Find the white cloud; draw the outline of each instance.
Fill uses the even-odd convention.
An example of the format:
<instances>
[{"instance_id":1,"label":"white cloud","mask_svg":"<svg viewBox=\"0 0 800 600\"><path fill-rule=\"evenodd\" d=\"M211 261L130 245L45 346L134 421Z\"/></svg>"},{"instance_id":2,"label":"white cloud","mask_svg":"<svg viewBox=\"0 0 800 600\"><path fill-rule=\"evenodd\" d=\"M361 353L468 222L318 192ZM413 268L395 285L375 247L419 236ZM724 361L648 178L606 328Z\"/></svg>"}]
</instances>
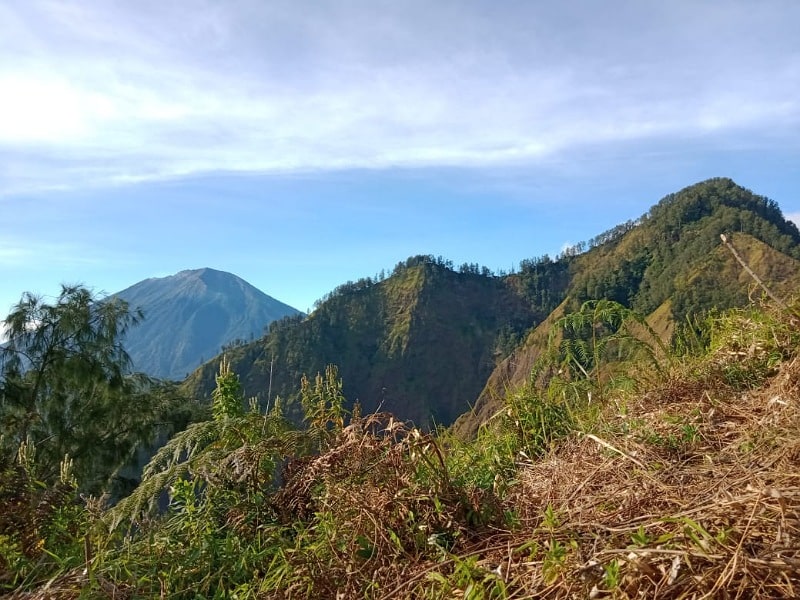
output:
<instances>
[{"instance_id":1,"label":"white cloud","mask_svg":"<svg viewBox=\"0 0 800 600\"><path fill-rule=\"evenodd\" d=\"M787 219L793 222L799 227L800 227L800 212L793 212L795 213L790 213L785 215L786 219Z\"/></svg>"},{"instance_id":2,"label":"white cloud","mask_svg":"<svg viewBox=\"0 0 800 600\"><path fill-rule=\"evenodd\" d=\"M112 261L123 263L123 258L116 255L112 257L109 253L102 255L78 244L66 243L53 243L31 239L17 240L8 235L4 235L4 240L0 242L0 268L9 272L16 270L22 272L30 270L34 265L40 267L44 265L48 268L59 267L68 267L94 265L105 265Z\"/></svg>"},{"instance_id":3,"label":"white cloud","mask_svg":"<svg viewBox=\"0 0 800 600\"><path fill-rule=\"evenodd\" d=\"M783 131L800 124L800 46L790 24L800 20L800 5L793 2L766 2L755 15L747 1L720 5L678 1L649 6L620 2L599 10L590 2L559 9L534 3L377 2L315 3L315 9L289 2L70 2L39 0L0 8L0 102L0 193L39 187L73 185L88 181L128 181L220 170L245 171L327 169L400 165L478 165L542 160L585 144L710 135L740 130Z\"/></svg>"}]
</instances>

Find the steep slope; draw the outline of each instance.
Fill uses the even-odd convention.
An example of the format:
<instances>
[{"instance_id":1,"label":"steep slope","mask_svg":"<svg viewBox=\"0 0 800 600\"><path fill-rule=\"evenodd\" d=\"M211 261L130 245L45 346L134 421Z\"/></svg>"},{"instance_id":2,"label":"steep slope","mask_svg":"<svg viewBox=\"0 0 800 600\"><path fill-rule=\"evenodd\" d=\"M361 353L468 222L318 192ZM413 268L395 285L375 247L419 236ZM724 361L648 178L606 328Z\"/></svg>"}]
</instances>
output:
<instances>
[{"instance_id":1,"label":"steep slope","mask_svg":"<svg viewBox=\"0 0 800 600\"><path fill-rule=\"evenodd\" d=\"M721 309L744 305L754 293L760 296L760 290L753 290L753 282L720 241L720 233L729 233L735 247L756 273L777 293L785 296L797 291L800 286L800 233L794 223L784 219L776 203L742 188L729 179L719 178L699 183L664 198L645 215L598 236L588 244L589 250L578 255L561 257L557 263L568 265L569 280L564 289L568 300L559 310L568 310L589 299L610 298L649 316L652 324L667 337L672 334L674 322L683 322L687 315L704 312L713 307ZM494 372L471 410L458 420L455 429L462 436L473 436L479 425L501 408L504 395L524 382L548 339L542 323Z\"/></svg>"},{"instance_id":2,"label":"steep slope","mask_svg":"<svg viewBox=\"0 0 800 600\"><path fill-rule=\"evenodd\" d=\"M266 401L270 393L289 400L289 410L298 416L293 403L301 375L322 372L329 363L337 365L343 379L347 398L361 403L365 411L385 410L426 427L436 424L448 425L463 411L468 399L476 397L501 356L502 338L524 331L534 323L535 315L520 295L501 278L454 271L430 257L415 257L396 268L392 276L382 281L342 286L305 320L291 319L273 324L269 335L254 343L232 349L228 354L234 370L239 374L247 394ZM208 397L220 359L216 359L193 374L185 385L195 397Z\"/></svg>"},{"instance_id":3,"label":"steep slope","mask_svg":"<svg viewBox=\"0 0 800 600\"><path fill-rule=\"evenodd\" d=\"M187 270L171 276L144 280L114 295L125 300L134 308L141 308L145 316L143 322L128 333L125 344L133 360L135 369L160 378L182 379L205 360L218 354L223 345L236 341L250 340L262 334L268 324L282 317L299 314L297 310L270 297L235 275L208 268Z\"/></svg>"},{"instance_id":4,"label":"steep slope","mask_svg":"<svg viewBox=\"0 0 800 600\"><path fill-rule=\"evenodd\" d=\"M547 346L551 328L555 321L564 315L571 299L565 299L546 319L530 331L521 344L492 371L478 399L470 410L459 415L452 427L455 434L464 439L469 439L475 435L479 426L493 417L503 405L503 401L507 393L520 386L528 379L536 361Z\"/></svg>"},{"instance_id":5,"label":"steep slope","mask_svg":"<svg viewBox=\"0 0 800 600\"><path fill-rule=\"evenodd\" d=\"M574 259L571 269L574 274L568 292L578 300L594 298L609 298L630 306L647 315L667 300L672 300L673 315L680 320L687 313L713 304L721 308L738 304L743 300L738 285L725 285L723 289L706 289L697 281L689 288L687 283L697 264L720 247L719 234L746 233L789 257L800 260L800 233L795 224L785 219L776 203L737 185L729 179L715 178L693 185L663 199L645 215L598 237L601 243Z\"/></svg>"},{"instance_id":6,"label":"steep slope","mask_svg":"<svg viewBox=\"0 0 800 600\"><path fill-rule=\"evenodd\" d=\"M800 260L800 230L784 219L776 203L742 188L729 179L719 178L698 183L663 199L643 216L604 233L553 260L546 256L522 262L519 272L500 278L471 268L457 274L445 260L417 256L398 266L391 278L377 282L368 279L340 286L307 320L293 319L275 324L266 338L228 352L249 394L265 401L277 395L294 400L301 374L312 376L330 364L339 365L349 399L361 401L367 411L379 406L422 425L449 424L473 402L475 411L461 420L462 430L474 432L480 422L496 411L506 390L524 380L547 338L545 321L554 309L570 311L587 299L604 298L614 299L647 315L665 336L690 313L741 305L748 300L749 288L732 256L720 246L719 233L729 233L758 274L782 292L781 281L791 285ZM217 358L187 380L187 391L199 398L207 398L214 386Z\"/></svg>"}]
</instances>

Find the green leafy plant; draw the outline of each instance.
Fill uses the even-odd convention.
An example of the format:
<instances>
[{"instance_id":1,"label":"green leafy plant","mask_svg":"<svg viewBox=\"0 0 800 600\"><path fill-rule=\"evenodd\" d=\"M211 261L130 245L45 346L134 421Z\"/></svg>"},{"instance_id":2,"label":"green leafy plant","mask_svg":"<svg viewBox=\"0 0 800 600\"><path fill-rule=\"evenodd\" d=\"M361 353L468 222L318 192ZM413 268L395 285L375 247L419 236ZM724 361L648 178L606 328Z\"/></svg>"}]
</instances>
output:
<instances>
[{"instance_id":1,"label":"green leafy plant","mask_svg":"<svg viewBox=\"0 0 800 600\"><path fill-rule=\"evenodd\" d=\"M787 357L787 350L800 342L800 330L789 320L781 317L780 313L761 310L754 307L730 310L715 317L710 323L710 338L709 353L712 357L711 364L712 372L720 375L725 383L736 389L754 388L776 371L776 367Z\"/></svg>"},{"instance_id":2,"label":"green leafy plant","mask_svg":"<svg viewBox=\"0 0 800 600\"><path fill-rule=\"evenodd\" d=\"M640 525L636 531L630 535L631 540L634 545L638 547L645 547L649 545L652 541L651 537L647 534L645 528Z\"/></svg>"},{"instance_id":3,"label":"green leafy plant","mask_svg":"<svg viewBox=\"0 0 800 600\"><path fill-rule=\"evenodd\" d=\"M542 567L543 578L546 584L553 584L563 572L569 552L569 547L558 540L551 538L544 553Z\"/></svg>"},{"instance_id":4,"label":"green leafy plant","mask_svg":"<svg viewBox=\"0 0 800 600\"><path fill-rule=\"evenodd\" d=\"M538 391L533 384L528 384L506 397L506 410L503 414L503 425L516 435L516 443L514 453L520 452L532 458L540 457L550 449L556 441L564 437L574 430L577 422L571 403L561 398L545 395Z\"/></svg>"},{"instance_id":5,"label":"green leafy plant","mask_svg":"<svg viewBox=\"0 0 800 600\"><path fill-rule=\"evenodd\" d=\"M606 590L613 591L617 589L621 582L621 563L616 559L611 561L603 566L603 585Z\"/></svg>"},{"instance_id":6,"label":"green leafy plant","mask_svg":"<svg viewBox=\"0 0 800 600\"><path fill-rule=\"evenodd\" d=\"M548 503L543 514L542 522L542 526L547 530L552 532L560 526L561 520L558 514L551 504Z\"/></svg>"},{"instance_id":7,"label":"green leafy plant","mask_svg":"<svg viewBox=\"0 0 800 600\"><path fill-rule=\"evenodd\" d=\"M113 529L123 522L135 523L154 510L162 494L182 480L201 479L205 488L222 492L230 487L243 489L257 498L262 492L262 487L272 487L278 464L283 457L292 453L297 441L291 437L292 427L283 416L280 401L276 401L266 414L259 413L257 405L251 403L250 412L244 412L244 402L237 376L231 372L229 363L222 361L213 398L213 419L192 424L177 434L157 451L143 471L141 484L106 515L106 520Z\"/></svg>"},{"instance_id":8,"label":"green leafy plant","mask_svg":"<svg viewBox=\"0 0 800 600\"><path fill-rule=\"evenodd\" d=\"M49 484L38 480L37 452L34 443L22 443L15 461L3 463L0 459L0 504L5 508L0 513L0 589L29 589L85 563L85 544L89 537L89 518L78 499L78 484L73 473L73 462L67 456L61 462L58 479Z\"/></svg>"},{"instance_id":9,"label":"green leafy plant","mask_svg":"<svg viewBox=\"0 0 800 600\"><path fill-rule=\"evenodd\" d=\"M240 417L244 414L244 410L241 391L241 386L238 376L231 371L230 363L224 355L221 361L218 375L216 377L216 387L212 393L212 413L215 420L219 421L228 418L233 418Z\"/></svg>"}]
</instances>

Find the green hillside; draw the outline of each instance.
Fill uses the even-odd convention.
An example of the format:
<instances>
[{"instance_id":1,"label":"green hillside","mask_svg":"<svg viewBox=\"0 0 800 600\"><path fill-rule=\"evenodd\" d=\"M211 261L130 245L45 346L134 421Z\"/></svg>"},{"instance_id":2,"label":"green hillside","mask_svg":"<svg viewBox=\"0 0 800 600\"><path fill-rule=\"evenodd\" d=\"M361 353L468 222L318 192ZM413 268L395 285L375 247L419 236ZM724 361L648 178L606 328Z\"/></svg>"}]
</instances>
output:
<instances>
[{"instance_id":1,"label":"green hillside","mask_svg":"<svg viewBox=\"0 0 800 600\"><path fill-rule=\"evenodd\" d=\"M642 354L624 352L614 357L625 378L595 383L569 367L522 387L506 398L501 412L475 440L464 443L443 430L427 434L386 414L345 414L341 381L333 368L301 389L306 424L297 428L277 408L244 410L238 379L224 362L217 375L211 419L193 424L173 438L149 463L140 487L115 507L78 493L79 485L67 460L57 481L40 483L38 462L26 446L16 459L0 454L0 498L8 509L0 513L0 590L13 598L188 598L294 599L595 598L796 598L800 582L800 495L796 481L800 463L800 306L751 306L703 319L699 334L707 343L662 356L656 364ZM628 319L633 315L618 304L605 300L596 304ZM553 325L556 331L581 313L567 313ZM607 341L624 328L624 323L599 333ZM159 513L150 507L166 495L170 503Z\"/></svg>"},{"instance_id":2,"label":"green hillside","mask_svg":"<svg viewBox=\"0 0 800 600\"><path fill-rule=\"evenodd\" d=\"M649 317L651 324L669 339L676 323L684 324L688 317L702 314L713 308L722 309L745 305L752 296L759 297L761 292L721 242L719 235L726 232L743 258L768 286L780 295L787 296L796 292L800 281L800 234L795 224L784 219L776 203L740 187L729 179L717 178L696 184L664 198L640 219L619 226L577 247L575 256L561 256L562 271L568 271L568 283L563 286L565 302L560 311L573 310L586 300L603 298L617 301ZM473 436L482 422L498 411L507 393L525 383L533 364L546 348L548 323L530 332L522 343L491 375L486 386L472 406L457 422L456 429L462 436Z\"/></svg>"},{"instance_id":3,"label":"green hillside","mask_svg":"<svg viewBox=\"0 0 800 600\"><path fill-rule=\"evenodd\" d=\"M496 410L505 391L523 382L546 337L534 332L560 304L563 310L573 310L587 299L611 299L647 315L654 313L660 331L670 332L690 314L743 305L751 293L740 268L720 243L719 233L727 233L766 282L782 293L795 282L800 254L800 233L794 224L784 219L776 203L742 188L729 179L719 178L701 182L664 198L639 219L629 221L567 251L555 259L546 256L522 261L518 271L501 277L467 264L457 273L449 262L428 256L413 257L398 265L388 278L347 283L330 294L307 319L295 318L274 323L267 337L228 351L234 371L240 376L247 394L258 398L263 405L279 394L287 403L290 416L298 417L297 388L301 376L323 372L328 364L337 364L345 382L347 397L370 411L379 407L422 426L449 425L471 407L475 408L460 421L459 430L473 434L481 421ZM183 386L189 395L208 402L219 362L219 356L194 373Z\"/></svg>"},{"instance_id":4,"label":"green hillside","mask_svg":"<svg viewBox=\"0 0 800 600\"><path fill-rule=\"evenodd\" d=\"M97 302L83 289L69 290L54 308L29 295L11 318L12 336L0 362L0 416L10 435L0 440L0 592L12 598L423 598L795 598L800 587L800 497L796 480L800 465L800 233L772 203L724 179L713 179L667 197L645 214L559 256L525 260L514 274L499 276L469 264L457 271L445 260L421 255L398 264L390 276L345 283L326 297L312 314L276 321L262 339L233 347L189 376L182 391L209 408L155 451L137 486L114 506L85 492L112 489L97 478L97 467L116 472L120 462L160 433L180 408L198 406L130 375L120 338L133 316L124 303ZM31 370L23 369L22 356L39 360ZM738 256L719 239L723 232Z\"/></svg>"},{"instance_id":5,"label":"green hillside","mask_svg":"<svg viewBox=\"0 0 800 600\"><path fill-rule=\"evenodd\" d=\"M501 278L470 272L456 272L446 262L422 255L399 264L391 276L380 281L365 280L339 287L307 319L295 318L276 322L264 338L227 352L234 371L240 375L247 396L255 396L264 404L279 394L287 402L289 414L297 415L297 389L301 376L323 372L328 364L337 364L344 380L346 397L360 402L366 411L387 410L426 428L434 424L450 424L464 409L466 399L476 397L492 370L522 332L531 326L538 315L513 285ZM192 396L208 399L219 364L219 357L200 368L184 384Z\"/></svg>"},{"instance_id":6,"label":"green hillside","mask_svg":"<svg viewBox=\"0 0 800 600\"><path fill-rule=\"evenodd\" d=\"M741 304L746 298L746 292L732 280L703 281L695 278L697 269L710 273L714 268L700 269L700 263L720 247L719 234L747 234L789 257L800 260L800 233L794 223L787 221L774 201L756 195L725 178L716 178L688 187L663 199L638 220L619 227L590 241L591 249L575 259L571 267L573 276L568 291L578 301L593 298L608 298L630 306L644 314L651 313L667 300L671 300L673 315L680 320L689 313L715 305L722 308ZM757 262L754 267L763 268Z\"/></svg>"}]
</instances>

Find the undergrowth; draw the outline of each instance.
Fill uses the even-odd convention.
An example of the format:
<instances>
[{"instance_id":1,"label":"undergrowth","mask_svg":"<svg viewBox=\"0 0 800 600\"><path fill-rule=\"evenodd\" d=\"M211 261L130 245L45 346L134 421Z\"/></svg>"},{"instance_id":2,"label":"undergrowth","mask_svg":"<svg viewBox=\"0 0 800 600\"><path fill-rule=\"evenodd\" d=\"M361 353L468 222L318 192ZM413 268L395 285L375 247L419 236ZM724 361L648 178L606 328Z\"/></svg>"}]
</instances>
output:
<instances>
[{"instance_id":1,"label":"undergrowth","mask_svg":"<svg viewBox=\"0 0 800 600\"><path fill-rule=\"evenodd\" d=\"M137 491L114 507L104 507L102 499L79 498L66 460L59 485L48 488L36 482L35 450L24 446L14 461L0 465L0 497L6 510L0 516L0 586L11 598L468 598L604 598L797 597L800 593L800 330L793 314L757 305L690 322L671 349L656 341L642 319L617 304L604 302L588 303L556 324L551 343L527 385L509 394L504 409L487 423L474 441L459 440L446 430L426 433L387 414L348 413L336 369L300 383L306 424L297 428L283 418L279 402L265 413L245 406L236 378L224 361L217 379L212 421L196 424L174 437L152 460Z\"/></svg>"}]
</instances>

